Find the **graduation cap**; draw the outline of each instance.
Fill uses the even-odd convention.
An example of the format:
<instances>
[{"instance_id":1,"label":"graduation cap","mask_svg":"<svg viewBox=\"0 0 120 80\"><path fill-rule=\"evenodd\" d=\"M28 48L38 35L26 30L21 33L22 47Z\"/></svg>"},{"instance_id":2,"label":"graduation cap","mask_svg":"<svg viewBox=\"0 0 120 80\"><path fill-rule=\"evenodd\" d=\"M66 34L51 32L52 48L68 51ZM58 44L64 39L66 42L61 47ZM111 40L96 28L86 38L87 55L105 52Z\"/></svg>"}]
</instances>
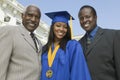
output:
<instances>
[{"instance_id":1,"label":"graduation cap","mask_svg":"<svg viewBox=\"0 0 120 80\"><path fill-rule=\"evenodd\" d=\"M55 12L49 12L44 14L47 15L51 20L52 18L52 23L59 22L63 22L67 24L69 24L68 21L70 20L71 34L72 36L72 20L74 20L74 18L66 11L59 11Z\"/></svg>"},{"instance_id":2,"label":"graduation cap","mask_svg":"<svg viewBox=\"0 0 120 80\"><path fill-rule=\"evenodd\" d=\"M63 22L68 23L68 22L70 19L71 16L73 21L75 19L66 11L56 11L58 12L53 12L45 13L48 17L52 19L52 23L59 22Z\"/></svg>"}]
</instances>

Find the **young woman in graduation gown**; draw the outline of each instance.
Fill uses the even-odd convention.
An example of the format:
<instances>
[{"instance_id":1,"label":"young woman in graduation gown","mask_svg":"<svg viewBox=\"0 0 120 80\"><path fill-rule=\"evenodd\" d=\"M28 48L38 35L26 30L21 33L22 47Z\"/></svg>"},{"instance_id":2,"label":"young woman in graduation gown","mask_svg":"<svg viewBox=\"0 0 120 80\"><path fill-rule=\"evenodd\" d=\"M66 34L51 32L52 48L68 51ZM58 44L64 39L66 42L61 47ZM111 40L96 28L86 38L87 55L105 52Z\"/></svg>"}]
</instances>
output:
<instances>
[{"instance_id":1,"label":"young woman in graduation gown","mask_svg":"<svg viewBox=\"0 0 120 80\"><path fill-rule=\"evenodd\" d=\"M41 80L91 80L88 68L85 60L81 46L76 40L71 40L71 34L70 27L68 23L68 22L70 15L67 11L59 11L61 12L56 12L46 13L46 15L52 19L52 24L50 28L50 31L47 44L43 47L42 60L42 69Z\"/></svg>"}]
</instances>

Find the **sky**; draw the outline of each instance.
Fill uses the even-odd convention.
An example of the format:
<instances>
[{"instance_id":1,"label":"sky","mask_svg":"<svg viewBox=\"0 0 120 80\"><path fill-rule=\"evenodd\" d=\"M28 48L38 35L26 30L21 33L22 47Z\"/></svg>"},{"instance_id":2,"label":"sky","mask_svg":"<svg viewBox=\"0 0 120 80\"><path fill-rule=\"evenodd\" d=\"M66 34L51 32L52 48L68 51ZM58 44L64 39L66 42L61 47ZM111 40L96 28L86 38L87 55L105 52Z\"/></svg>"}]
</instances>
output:
<instances>
[{"instance_id":1,"label":"sky","mask_svg":"<svg viewBox=\"0 0 120 80\"><path fill-rule=\"evenodd\" d=\"M81 35L85 33L85 32L81 27L80 22L79 24L78 13L80 8L85 5L89 5L95 8L95 9L97 13L97 25L103 28L116 29L120 29L120 8L119 10L120 4L120 0L16 0L19 2L24 6L29 6L27 5L33 4L39 7L41 11L42 14L41 19L41 20L45 22L46 24L51 25L51 19L47 17L44 13L58 11L68 11L75 19L72 24L73 25L72 29L74 37L76 35Z\"/></svg>"}]
</instances>

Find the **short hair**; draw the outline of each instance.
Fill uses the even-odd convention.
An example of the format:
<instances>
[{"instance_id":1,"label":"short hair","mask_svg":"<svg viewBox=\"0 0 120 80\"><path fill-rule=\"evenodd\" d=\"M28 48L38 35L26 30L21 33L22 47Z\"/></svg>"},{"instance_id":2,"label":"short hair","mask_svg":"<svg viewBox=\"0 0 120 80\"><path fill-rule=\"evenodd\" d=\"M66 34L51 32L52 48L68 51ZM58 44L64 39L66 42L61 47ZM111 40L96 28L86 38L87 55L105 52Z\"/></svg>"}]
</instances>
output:
<instances>
[{"instance_id":1,"label":"short hair","mask_svg":"<svg viewBox=\"0 0 120 80\"><path fill-rule=\"evenodd\" d=\"M34 8L38 9L39 14L41 17L41 11L40 10L36 5L32 4L30 5L29 5L26 7L24 9L22 13L23 14L25 14L26 13L28 8L31 7L36 7Z\"/></svg>"},{"instance_id":2,"label":"short hair","mask_svg":"<svg viewBox=\"0 0 120 80\"><path fill-rule=\"evenodd\" d=\"M81 7L79 11L78 16L80 16L80 13L82 9L87 8L91 9L92 12L94 16L97 16L96 10L91 6L89 5L85 5Z\"/></svg>"}]
</instances>

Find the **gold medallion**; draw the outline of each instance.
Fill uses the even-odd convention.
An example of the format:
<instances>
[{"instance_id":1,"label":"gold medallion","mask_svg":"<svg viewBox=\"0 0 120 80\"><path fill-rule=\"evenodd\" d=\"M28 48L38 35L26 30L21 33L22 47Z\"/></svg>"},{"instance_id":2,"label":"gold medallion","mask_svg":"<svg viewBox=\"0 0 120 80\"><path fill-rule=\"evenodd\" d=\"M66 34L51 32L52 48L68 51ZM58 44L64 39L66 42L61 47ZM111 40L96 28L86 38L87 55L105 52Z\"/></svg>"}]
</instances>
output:
<instances>
[{"instance_id":1,"label":"gold medallion","mask_svg":"<svg viewBox=\"0 0 120 80\"><path fill-rule=\"evenodd\" d=\"M46 77L49 78L51 78L53 74L53 71L49 69L46 73Z\"/></svg>"}]
</instances>

